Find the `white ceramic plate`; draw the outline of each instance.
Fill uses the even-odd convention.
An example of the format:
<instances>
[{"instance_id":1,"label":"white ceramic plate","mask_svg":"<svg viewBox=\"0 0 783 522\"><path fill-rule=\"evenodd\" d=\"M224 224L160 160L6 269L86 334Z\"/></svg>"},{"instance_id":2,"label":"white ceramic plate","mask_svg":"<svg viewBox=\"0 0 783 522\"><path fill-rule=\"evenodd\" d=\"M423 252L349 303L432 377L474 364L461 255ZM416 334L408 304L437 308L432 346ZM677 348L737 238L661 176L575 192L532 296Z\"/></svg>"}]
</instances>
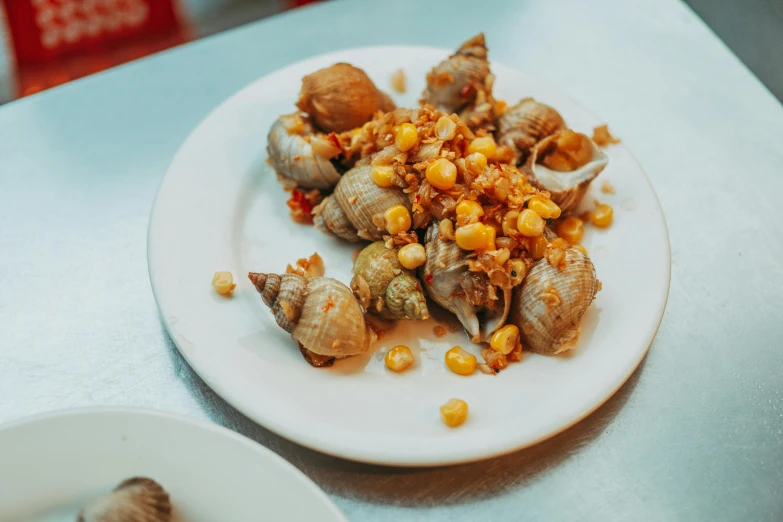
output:
<instances>
[{"instance_id":1,"label":"white ceramic plate","mask_svg":"<svg viewBox=\"0 0 783 522\"><path fill-rule=\"evenodd\" d=\"M35 417L3 427L0 433L0 521L54 522L75 519L80 508L86 501L109 492L123 480L136 476L146 476L159 482L169 493L179 522L196 522L270 520L345 522L345 518L318 487L285 460L260 445L225 428L158 412L128 409L91 409L67 411Z\"/></svg>"},{"instance_id":2,"label":"white ceramic plate","mask_svg":"<svg viewBox=\"0 0 783 522\"><path fill-rule=\"evenodd\" d=\"M163 181L152 212L148 240L148 260L153 289L166 326L186 360L213 389L242 412L272 430L305 446L349 459L393 465L439 465L480 459L519 449L556 434L595 410L621 386L641 361L657 330L667 299L670 269L669 245L664 217L651 185L627 149L621 145L609 147L610 163L594 185L588 205L595 197L615 206L615 223L607 230L588 229L584 240L604 287L584 319L581 341L573 355L559 357L527 356L494 378L480 373L465 378L446 371L443 362L444 351L457 344L479 353L461 331L437 340L433 334L434 322L402 322L393 334L385 336L369 355L342 360L329 369L313 369L302 358L295 342L278 327L245 275L250 271L283 272L287 264L318 251L325 261L326 275L348 283L355 244L346 244L290 220L285 195L265 161L266 133L281 113L292 112L302 75L343 60L363 68L381 88L387 88L392 71L403 67L408 81L408 93L395 99L399 106L413 106L422 91L427 70L451 52L447 50L417 47L375 47L336 52L297 63L254 82L215 109L190 135L175 157ZM493 61L497 97L511 102L530 95L557 108L572 128L588 133L601 121L555 88ZM411 347L418 362L402 375L386 371L381 358L387 349L401 342ZM470 418L460 429L449 429L440 422L438 407L454 396L470 403ZM232 299L217 296L209 286L213 272L230 270L239 284ZM612 196L599 192L602 180L609 180L617 192Z\"/></svg>"}]
</instances>

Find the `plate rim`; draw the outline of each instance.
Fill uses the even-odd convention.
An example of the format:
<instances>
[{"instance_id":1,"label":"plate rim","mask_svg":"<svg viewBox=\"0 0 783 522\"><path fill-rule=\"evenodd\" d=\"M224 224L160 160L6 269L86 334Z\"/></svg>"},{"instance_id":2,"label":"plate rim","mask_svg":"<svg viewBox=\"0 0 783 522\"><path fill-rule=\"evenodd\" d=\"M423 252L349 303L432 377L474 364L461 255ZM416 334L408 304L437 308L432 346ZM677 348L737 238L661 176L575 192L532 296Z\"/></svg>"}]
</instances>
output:
<instances>
[{"instance_id":1,"label":"plate rim","mask_svg":"<svg viewBox=\"0 0 783 522\"><path fill-rule=\"evenodd\" d=\"M211 432L235 442L280 466L286 472L295 477L316 497L320 500L324 507L330 510L337 520L348 522L346 517L326 492L319 487L313 480L282 456L263 445L239 433L221 425L170 411L131 406L86 406L43 412L20 418L0 423L0 435L12 430L23 428L36 424L69 417L73 418L112 415L125 415L135 417L149 417L187 425L191 428Z\"/></svg>"},{"instance_id":2,"label":"plate rim","mask_svg":"<svg viewBox=\"0 0 783 522\"><path fill-rule=\"evenodd\" d=\"M666 284L662 286L659 298L658 317L649 334L649 340L629 368L627 373L610 392L567 422L534 440L492 451L476 452L467 456L455 455L438 459L405 459L385 458L381 455L371 455L363 451L351 450L331 444L319 444L317 438L308 436L296 430L289 429L286 424L277 422L246 406L242 400L235 400L234 394L216 380L198 370L185 350L181 348L176 336L171 333L177 330L164 314L152 262L153 255L152 227L159 208L160 197L171 169L179 157L184 147L201 126L235 98L252 89L267 77L298 66L305 62L353 51L392 52L396 50L435 52L451 55L453 50L434 46L404 45L374 45L372 46L347 47L309 56L276 69L256 78L231 94L210 110L190 131L180 145L169 163L156 191L150 213L147 229L147 264L150 284L160 317L177 349L193 371L218 395L223 398L234 408L255 422L287 440L318 452L347 460L385 466L418 468L437 467L476 462L506 455L534 446L567 430L583 420L602 406L621 389L638 368L647 355L660 327L667 307L671 284L671 243L665 214L657 193L649 177L629 148L622 145L626 153L638 168L659 212L661 230L665 246L665 272ZM598 121L603 121L589 108L558 87L546 80L500 61L491 62L507 69L512 69L555 91Z\"/></svg>"}]
</instances>

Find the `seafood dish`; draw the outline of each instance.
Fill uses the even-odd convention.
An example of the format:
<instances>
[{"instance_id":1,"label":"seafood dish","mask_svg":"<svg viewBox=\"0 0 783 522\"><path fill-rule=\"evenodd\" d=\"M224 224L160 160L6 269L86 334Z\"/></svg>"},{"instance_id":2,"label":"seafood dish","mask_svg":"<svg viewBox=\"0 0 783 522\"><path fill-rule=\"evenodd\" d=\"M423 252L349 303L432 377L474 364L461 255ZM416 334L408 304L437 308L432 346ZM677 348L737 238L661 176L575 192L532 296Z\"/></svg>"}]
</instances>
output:
<instances>
[{"instance_id":1,"label":"seafood dish","mask_svg":"<svg viewBox=\"0 0 783 522\"><path fill-rule=\"evenodd\" d=\"M290 196L288 203L293 219L337 240L360 244L349 283L324 276L321 259L301 260L284 273L251 272L248 277L281 328L289 332L310 365L329 366L334 360L368 352L387 327L397 322L427 320L434 306L454 314L472 343L481 344L482 363L462 348L446 354L446 367L464 376L477 369L493 375L520 359L523 351L552 356L576 347L582 318L602 287L588 252L580 244L585 226L608 227L612 221L611 206L597 202L594 211L577 213L591 185L610 161L604 149L617 141L603 125L592 136L572 129L557 110L520 92L519 101L498 100L493 93L494 78L484 35L478 33L429 71L418 107L399 107L359 68L342 62L304 76L296 107L273 122L267 138L268 162ZM400 345L387 352L386 365L398 372L411 365L410 352ZM405 89L401 70L392 79L395 92ZM227 296L235 286L230 279L223 287Z\"/></svg>"}]
</instances>

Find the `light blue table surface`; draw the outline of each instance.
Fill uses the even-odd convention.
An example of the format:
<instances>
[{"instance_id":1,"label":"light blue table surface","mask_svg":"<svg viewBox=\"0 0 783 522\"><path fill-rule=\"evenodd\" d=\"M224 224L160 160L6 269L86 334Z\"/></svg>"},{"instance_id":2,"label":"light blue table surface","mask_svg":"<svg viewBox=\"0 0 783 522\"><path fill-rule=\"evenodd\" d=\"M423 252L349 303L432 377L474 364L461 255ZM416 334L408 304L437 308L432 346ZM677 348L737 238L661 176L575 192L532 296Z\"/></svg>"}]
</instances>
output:
<instances>
[{"instance_id":1,"label":"light blue table surface","mask_svg":"<svg viewBox=\"0 0 783 522\"><path fill-rule=\"evenodd\" d=\"M162 409L216 422L246 435L284 456L326 490L351 520L662 520L783 520L783 224L783 107L687 7L675 0L517 1L485 0L478 2L345 0L294 11L212 37L0 107L0 423L44 411L94 405L132 405ZM589 418L545 443L502 458L464 466L412 471L360 465L321 455L282 439L245 418L206 387L182 359L161 325L146 273L146 236L149 211L158 185L180 143L213 107L252 80L294 61L335 49L378 44L410 44L452 47L479 30L486 31L492 57L549 81L600 115L635 154L656 188L667 218L672 248L672 278L668 309L646 361L616 395Z\"/></svg>"}]
</instances>

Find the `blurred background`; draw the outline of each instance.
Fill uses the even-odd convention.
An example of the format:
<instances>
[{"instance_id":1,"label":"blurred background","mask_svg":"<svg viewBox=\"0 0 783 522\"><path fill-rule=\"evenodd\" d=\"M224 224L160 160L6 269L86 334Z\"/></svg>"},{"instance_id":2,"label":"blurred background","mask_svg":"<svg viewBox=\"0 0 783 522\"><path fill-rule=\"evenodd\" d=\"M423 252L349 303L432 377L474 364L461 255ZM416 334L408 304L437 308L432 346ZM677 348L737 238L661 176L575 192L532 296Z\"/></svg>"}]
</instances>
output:
<instances>
[{"instance_id":1,"label":"blurred background","mask_svg":"<svg viewBox=\"0 0 783 522\"><path fill-rule=\"evenodd\" d=\"M63 83L187 42L291 9L299 8L316 0L0 0L0 103L36 93ZM783 101L783 0L686 0L692 8L760 79L779 100Z\"/></svg>"}]
</instances>

